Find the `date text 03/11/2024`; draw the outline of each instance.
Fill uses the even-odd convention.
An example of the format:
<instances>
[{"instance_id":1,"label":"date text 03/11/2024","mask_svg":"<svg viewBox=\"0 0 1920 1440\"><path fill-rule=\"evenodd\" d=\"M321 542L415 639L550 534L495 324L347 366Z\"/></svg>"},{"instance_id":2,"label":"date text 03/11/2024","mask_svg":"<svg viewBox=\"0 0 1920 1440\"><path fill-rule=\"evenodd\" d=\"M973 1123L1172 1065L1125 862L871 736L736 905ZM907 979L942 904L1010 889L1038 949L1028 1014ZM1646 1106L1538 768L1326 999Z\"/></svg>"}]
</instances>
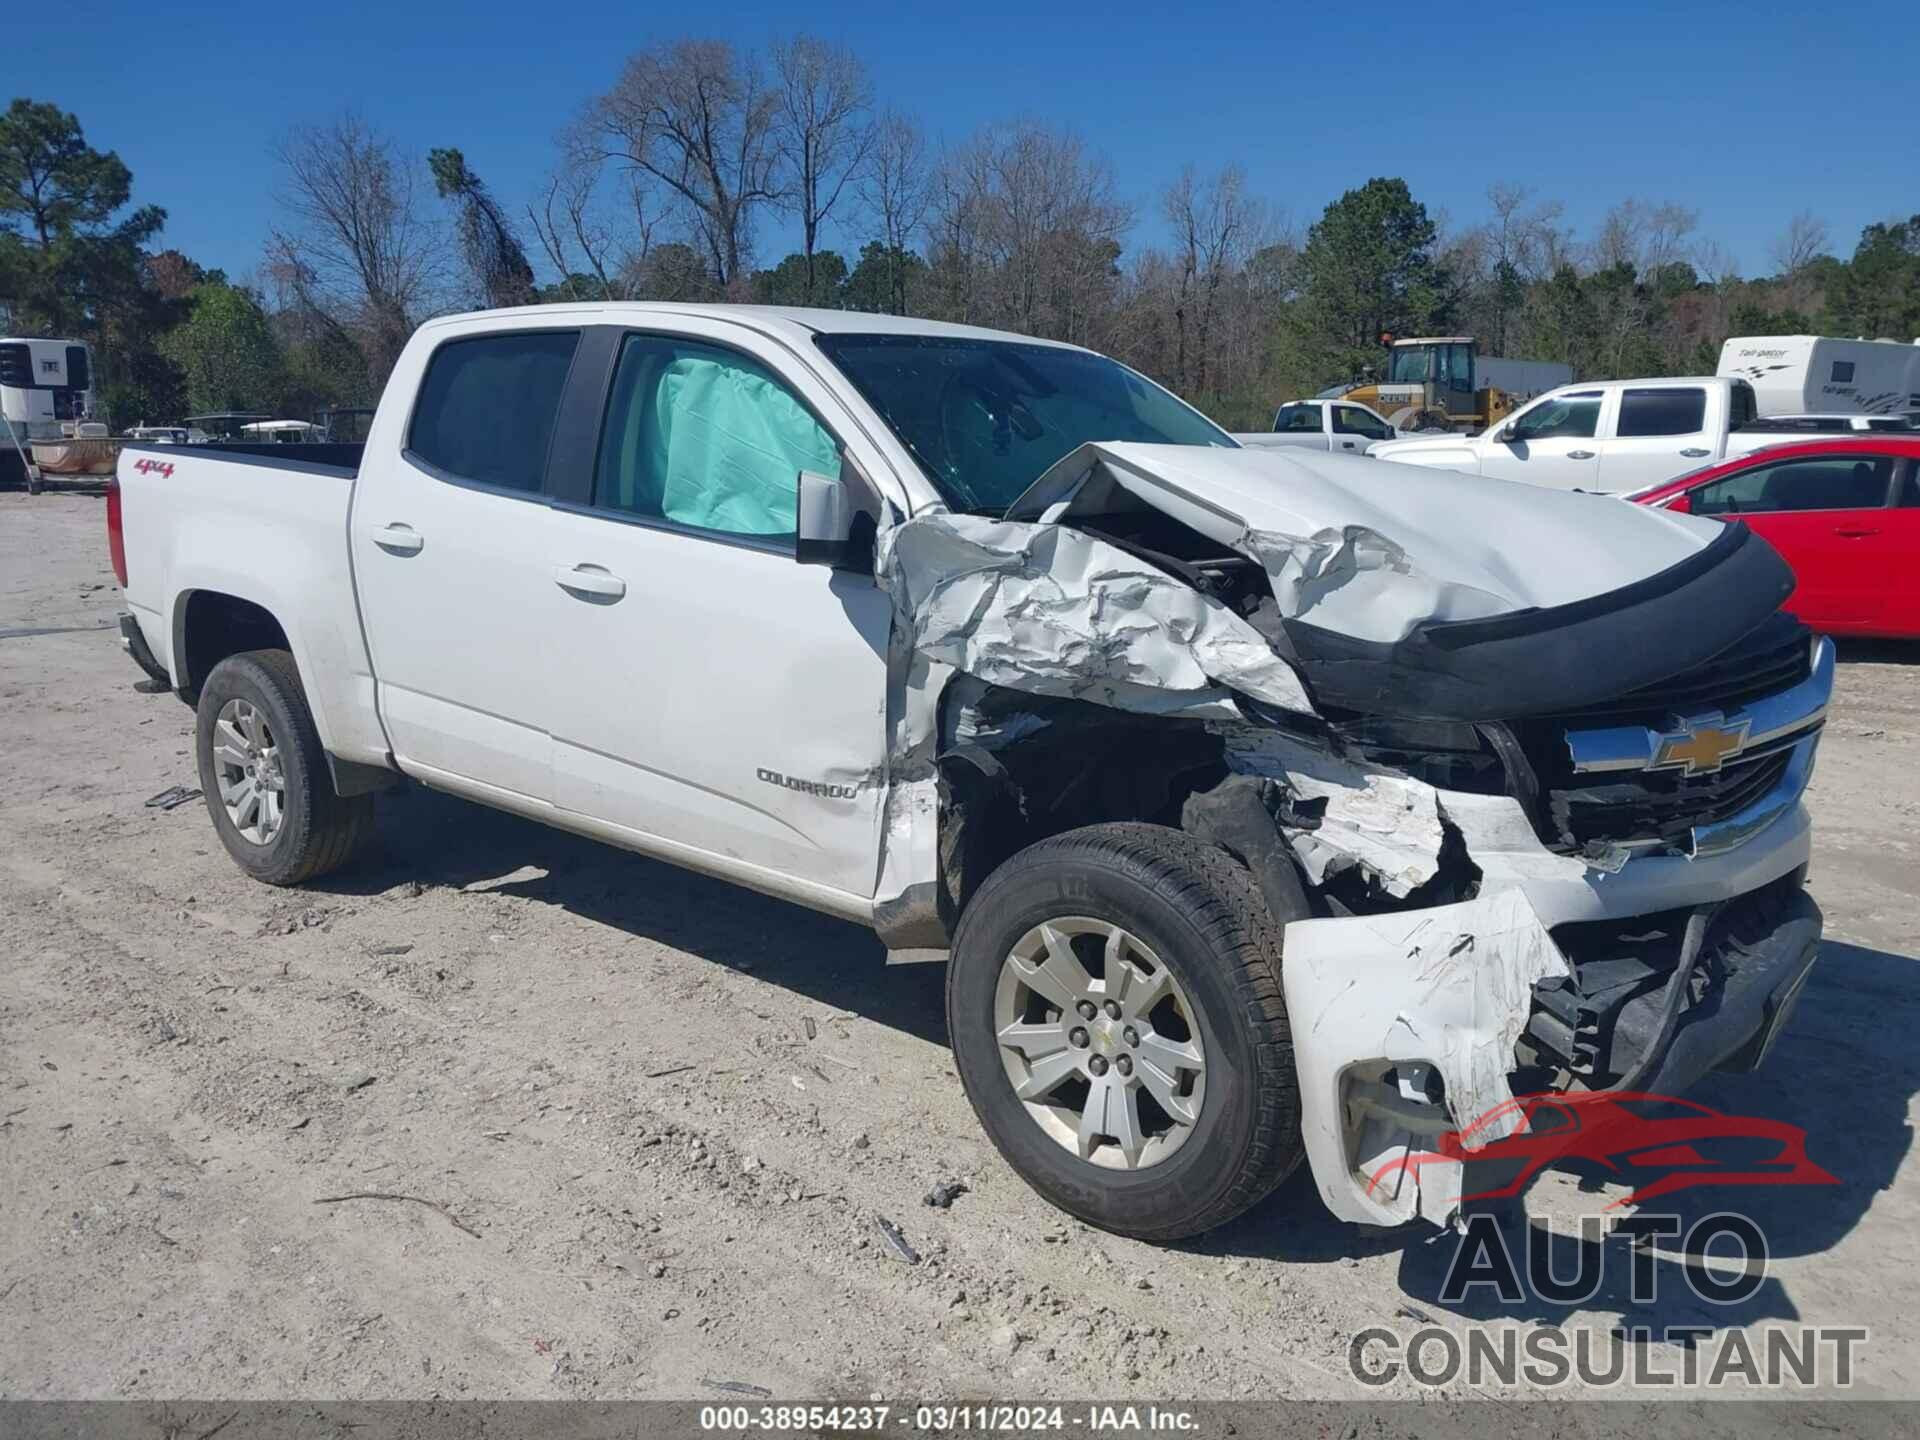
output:
<instances>
[{"instance_id":1,"label":"date text 03/11/2024","mask_svg":"<svg viewBox=\"0 0 1920 1440\"><path fill-rule=\"evenodd\" d=\"M1191 1411L1148 1405L1093 1405L1082 1411L1058 1405L977 1404L900 1406L874 1403L841 1405L703 1405L699 1416L700 1430L725 1433L753 1431L814 1433L823 1430L879 1431L891 1426L917 1432L1015 1433L1080 1430L1096 1433L1145 1432L1188 1432L1197 1426Z\"/></svg>"}]
</instances>

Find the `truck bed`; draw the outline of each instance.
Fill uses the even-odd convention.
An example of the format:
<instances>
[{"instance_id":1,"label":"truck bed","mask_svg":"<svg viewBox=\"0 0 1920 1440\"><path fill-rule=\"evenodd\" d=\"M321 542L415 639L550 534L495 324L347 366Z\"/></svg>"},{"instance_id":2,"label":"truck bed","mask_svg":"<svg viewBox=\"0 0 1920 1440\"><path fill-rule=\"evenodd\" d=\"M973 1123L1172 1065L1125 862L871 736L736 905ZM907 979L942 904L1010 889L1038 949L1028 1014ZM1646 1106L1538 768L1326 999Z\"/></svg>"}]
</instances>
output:
<instances>
[{"instance_id":1,"label":"truck bed","mask_svg":"<svg viewBox=\"0 0 1920 1440\"><path fill-rule=\"evenodd\" d=\"M151 653L179 684L197 683L190 656L175 654L176 641L196 604L249 605L278 621L307 681L307 697L328 750L350 758L384 751L371 703L372 672L359 622L347 541L347 529L362 445L198 444L124 446L116 468L124 530L126 598Z\"/></svg>"},{"instance_id":2,"label":"truck bed","mask_svg":"<svg viewBox=\"0 0 1920 1440\"><path fill-rule=\"evenodd\" d=\"M338 473L350 479L357 475L365 447L364 442L290 444L234 441L218 441L194 446L164 445L127 445L123 449L169 456L183 454L214 454L251 463L267 462L269 468L318 473Z\"/></svg>"}]
</instances>

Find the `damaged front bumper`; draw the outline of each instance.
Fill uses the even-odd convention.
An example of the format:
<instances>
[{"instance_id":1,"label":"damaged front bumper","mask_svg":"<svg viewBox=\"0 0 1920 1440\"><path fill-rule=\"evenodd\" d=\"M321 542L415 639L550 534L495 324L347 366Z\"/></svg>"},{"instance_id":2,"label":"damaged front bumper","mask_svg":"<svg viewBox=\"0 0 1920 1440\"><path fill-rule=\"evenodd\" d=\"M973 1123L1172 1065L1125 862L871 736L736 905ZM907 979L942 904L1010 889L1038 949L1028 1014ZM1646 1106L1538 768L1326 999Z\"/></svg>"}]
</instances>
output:
<instances>
[{"instance_id":1,"label":"damaged front bumper","mask_svg":"<svg viewBox=\"0 0 1920 1440\"><path fill-rule=\"evenodd\" d=\"M1473 1154L1523 1124L1513 1096L1516 1071L1541 1076L1539 1087L1677 1094L1713 1069L1756 1069L1787 1021L1814 963L1821 931L1821 913L1803 888L1805 825L1768 857L1788 867L1782 875L1725 903L1556 925L1536 908L1525 887L1502 888L1464 903L1416 911L1296 922L1287 928L1284 983L1300 1076L1306 1151L1324 1202L1338 1218L1390 1226L1420 1216L1447 1225L1474 1189L1467 1174Z\"/></svg>"}]
</instances>

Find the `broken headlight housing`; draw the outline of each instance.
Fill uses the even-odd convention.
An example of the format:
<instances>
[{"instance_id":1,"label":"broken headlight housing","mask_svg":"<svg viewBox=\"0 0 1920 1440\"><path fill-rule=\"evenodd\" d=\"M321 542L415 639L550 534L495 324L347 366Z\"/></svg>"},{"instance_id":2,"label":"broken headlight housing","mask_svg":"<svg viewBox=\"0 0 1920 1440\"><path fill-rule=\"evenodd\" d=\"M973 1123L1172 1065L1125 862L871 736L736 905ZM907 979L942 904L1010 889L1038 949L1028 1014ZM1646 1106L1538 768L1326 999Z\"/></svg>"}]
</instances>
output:
<instances>
[{"instance_id":1,"label":"broken headlight housing","mask_svg":"<svg viewBox=\"0 0 1920 1440\"><path fill-rule=\"evenodd\" d=\"M1330 729L1356 757L1379 767L1398 771L1440 789L1489 794L1506 793L1507 779L1503 760L1476 724L1458 721L1415 719L1381 716L1360 716L1331 723Z\"/></svg>"}]
</instances>

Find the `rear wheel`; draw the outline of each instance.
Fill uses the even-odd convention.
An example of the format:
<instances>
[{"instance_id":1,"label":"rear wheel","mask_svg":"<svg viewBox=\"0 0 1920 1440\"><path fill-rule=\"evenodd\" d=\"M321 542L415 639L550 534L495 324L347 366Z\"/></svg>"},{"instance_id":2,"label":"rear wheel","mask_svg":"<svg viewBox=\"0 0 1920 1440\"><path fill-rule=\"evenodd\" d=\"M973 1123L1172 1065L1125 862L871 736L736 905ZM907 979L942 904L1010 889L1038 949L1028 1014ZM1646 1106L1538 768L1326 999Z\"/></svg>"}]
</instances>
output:
<instances>
[{"instance_id":1,"label":"rear wheel","mask_svg":"<svg viewBox=\"0 0 1920 1440\"><path fill-rule=\"evenodd\" d=\"M1184 833L1140 823L1092 826L1035 844L1001 866L972 898L958 928L948 976L948 1019L958 1067L974 1110L1005 1159L1046 1199L1092 1224L1145 1239L1168 1240L1199 1233L1231 1219L1264 1197L1302 1156L1293 1056L1280 989L1280 932L1246 870L1225 853Z\"/></svg>"},{"instance_id":2,"label":"rear wheel","mask_svg":"<svg viewBox=\"0 0 1920 1440\"><path fill-rule=\"evenodd\" d=\"M216 665L202 686L197 703L196 745L201 786L216 830L233 859L254 878L275 885L296 885L341 867L359 849L372 830L373 796L339 797L291 655L283 650L261 650L234 655Z\"/></svg>"}]
</instances>

